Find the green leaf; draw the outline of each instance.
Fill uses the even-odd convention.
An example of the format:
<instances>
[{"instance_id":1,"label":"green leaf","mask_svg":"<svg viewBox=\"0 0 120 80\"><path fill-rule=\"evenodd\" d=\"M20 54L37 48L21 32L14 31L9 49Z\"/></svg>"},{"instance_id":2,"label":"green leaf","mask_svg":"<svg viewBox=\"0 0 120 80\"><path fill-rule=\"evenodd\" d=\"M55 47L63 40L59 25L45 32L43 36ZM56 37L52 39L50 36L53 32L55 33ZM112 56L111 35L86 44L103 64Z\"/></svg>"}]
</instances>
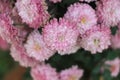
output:
<instances>
[{"instance_id":1,"label":"green leaf","mask_svg":"<svg viewBox=\"0 0 120 80\"><path fill-rule=\"evenodd\" d=\"M112 80L111 74L109 70L105 69L104 74L103 72L104 80Z\"/></svg>"},{"instance_id":2,"label":"green leaf","mask_svg":"<svg viewBox=\"0 0 120 80\"><path fill-rule=\"evenodd\" d=\"M92 74L99 74L101 67L99 64L98 66L97 66L93 69Z\"/></svg>"},{"instance_id":3,"label":"green leaf","mask_svg":"<svg viewBox=\"0 0 120 80\"><path fill-rule=\"evenodd\" d=\"M119 50L111 50L113 51L109 51L107 57L108 60L112 60L117 57L118 57L118 55L120 52Z\"/></svg>"}]
</instances>

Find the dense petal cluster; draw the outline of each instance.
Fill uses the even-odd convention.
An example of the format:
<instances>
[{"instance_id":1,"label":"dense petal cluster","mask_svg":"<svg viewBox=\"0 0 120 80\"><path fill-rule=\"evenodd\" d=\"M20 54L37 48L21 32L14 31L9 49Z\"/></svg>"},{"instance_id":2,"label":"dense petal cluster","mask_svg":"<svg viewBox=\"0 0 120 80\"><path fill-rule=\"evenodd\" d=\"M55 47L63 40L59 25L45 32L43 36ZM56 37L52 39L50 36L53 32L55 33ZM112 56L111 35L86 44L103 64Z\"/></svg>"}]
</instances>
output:
<instances>
[{"instance_id":1,"label":"dense petal cluster","mask_svg":"<svg viewBox=\"0 0 120 80\"><path fill-rule=\"evenodd\" d=\"M115 77L119 74L120 70L120 59L118 58L113 59L115 60L106 61L105 64L110 66L109 69L111 73L112 76Z\"/></svg>"},{"instance_id":2,"label":"dense petal cluster","mask_svg":"<svg viewBox=\"0 0 120 80\"><path fill-rule=\"evenodd\" d=\"M4 14L0 14L0 36L9 43L13 43L11 42L17 41L18 34L18 30L12 25L12 21L10 17L8 15Z\"/></svg>"},{"instance_id":3,"label":"dense petal cluster","mask_svg":"<svg viewBox=\"0 0 120 80\"><path fill-rule=\"evenodd\" d=\"M51 66L47 64L46 65L44 64L40 64L42 65L37 65L31 69L31 75L33 79L34 80L59 80L58 77L58 75L55 69L51 67Z\"/></svg>"},{"instance_id":4,"label":"dense petal cluster","mask_svg":"<svg viewBox=\"0 0 120 80\"><path fill-rule=\"evenodd\" d=\"M24 67L30 67L30 73L33 80L89 80L93 80L96 78L100 78L97 80L111 80L112 78L118 80L120 72L120 53L119 55L120 49L120 0L0 0L0 54L2 52L4 53L0 55L1 61L5 56L8 61L7 57L2 50L6 50L10 49L10 54L14 60ZM104 53L102 54L92 55L98 53ZM98 73L97 77L94 76ZM115 49L117 50L112 50L112 48ZM111 78L110 75L110 71L111 73ZM69 66L73 66L69 68Z\"/></svg>"},{"instance_id":5,"label":"dense petal cluster","mask_svg":"<svg viewBox=\"0 0 120 80\"><path fill-rule=\"evenodd\" d=\"M27 55L26 56L26 51L23 45L21 44L16 45L16 43L14 46L14 43L11 47L10 51L12 51L10 53L14 60L20 63L20 65L24 66L25 67L32 67L36 65L37 63L38 65L38 61L33 58L32 58Z\"/></svg>"},{"instance_id":6,"label":"dense petal cluster","mask_svg":"<svg viewBox=\"0 0 120 80\"><path fill-rule=\"evenodd\" d=\"M19 14L21 17L23 22L27 23L27 25L28 23L30 27L35 28L39 28L39 26L40 26L46 23L46 22L49 18L50 16L48 12L47 11L47 7L45 1L46 0L17 0L16 6L18 10Z\"/></svg>"},{"instance_id":7,"label":"dense petal cluster","mask_svg":"<svg viewBox=\"0 0 120 80\"><path fill-rule=\"evenodd\" d=\"M61 0L48 0L54 3L57 3L63 1Z\"/></svg>"},{"instance_id":8,"label":"dense petal cluster","mask_svg":"<svg viewBox=\"0 0 120 80\"><path fill-rule=\"evenodd\" d=\"M92 7L87 4L81 4L83 3L79 4L81 3L76 3L74 4L69 7L68 6L68 10L64 16L65 18L73 22L77 23L77 26L80 33L81 34L85 33L85 31L91 28L95 25L97 24L97 17L95 13L95 11Z\"/></svg>"},{"instance_id":9,"label":"dense petal cluster","mask_svg":"<svg viewBox=\"0 0 120 80\"><path fill-rule=\"evenodd\" d=\"M27 40L27 44L26 42L25 46L27 53L30 57L34 57L36 60L43 61L48 60L55 52L49 49L48 48L45 44L43 40L43 38L41 34L40 34L38 30L33 31L31 34L30 33Z\"/></svg>"},{"instance_id":10,"label":"dense petal cluster","mask_svg":"<svg viewBox=\"0 0 120 80\"><path fill-rule=\"evenodd\" d=\"M12 2L11 4L10 0L0 0L0 13L1 13L11 14L12 6Z\"/></svg>"},{"instance_id":11,"label":"dense petal cluster","mask_svg":"<svg viewBox=\"0 0 120 80\"><path fill-rule=\"evenodd\" d=\"M94 54L98 52L102 52L103 50L108 48L111 43L110 40L110 35L111 37L110 33L110 29L103 25L100 26L99 24L98 26L96 26L90 30L89 30L83 35L80 43L81 43L82 48L84 48L84 49L89 51Z\"/></svg>"},{"instance_id":12,"label":"dense petal cluster","mask_svg":"<svg viewBox=\"0 0 120 80\"><path fill-rule=\"evenodd\" d=\"M103 23L108 26L113 26L117 25L120 21L120 1L118 0L100 0L97 4L97 13L99 20L100 23Z\"/></svg>"},{"instance_id":13,"label":"dense petal cluster","mask_svg":"<svg viewBox=\"0 0 120 80\"><path fill-rule=\"evenodd\" d=\"M43 36L44 40L48 47L50 47L51 50L55 50L59 52L58 53L62 54L60 55L68 54L76 52L79 47L78 45L77 47L77 41L79 33L76 26L74 25L76 24L71 23L67 20L61 18L60 20L59 18L59 21L56 19L51 20L50 23L49 23L44 27L43 32Z\"/></svg>"},{"instance_id":14,"label":"dense petal cluster","mask_svg":"<svg viewBox=\"0 0 120 80\"><path fill-rule=\"evenodd\" d=\"M72 66L71 68L64 70L60 72L60 80L80 80L83 75L84 70L83 72L83 70L78 68L78 66Z\"/></svg>"}]
</instances>

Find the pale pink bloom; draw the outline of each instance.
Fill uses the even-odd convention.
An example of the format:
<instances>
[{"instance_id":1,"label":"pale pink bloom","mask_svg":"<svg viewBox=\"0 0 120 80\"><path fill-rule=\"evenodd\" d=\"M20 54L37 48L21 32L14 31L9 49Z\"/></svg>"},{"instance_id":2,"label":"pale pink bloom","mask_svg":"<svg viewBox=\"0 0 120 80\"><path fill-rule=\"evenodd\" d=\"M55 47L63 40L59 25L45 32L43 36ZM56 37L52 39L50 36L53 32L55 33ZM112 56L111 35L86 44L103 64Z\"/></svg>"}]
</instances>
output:
<instances>
[{"instance_id":1,"label":"pale pink bloom","mask_svg":"<svg viewBox=\"0 0 120 80\"><path fill-rule=\"evenodd\" d=\"M69 7L68 6L68 10L64 16L65 18L75 23L77 23L77 26L80 33L81 34L86 33L84 32L90 29L95 25L97 24L97 18L95 12L95 11L92 7L87 4L81 4L83 3L79 4L81 3L76 3L74 4Z\"/></svg>"},{"instance_id":2,"label":"pale pink bloom","mask_svg":"<svg viewBox=\"0 0 120 80\"><path fill-rule=\"evenodd\" d=\"M16 5L17 8L20 16L21 16L23 22L27 23L27 25L28 23L30 27L34 28L38 28L44 24L45 24L47 20L48 20L50 16L48 12L47 11L47 3L46 5L45 0L17 0Z\"/></svg>"},{"instance_id":3,"label":"pale pink bloom","mask_svg":"<svg viewBox=\"0 0 120 80\"><path fill-rule=\"evenodd\" d=\"M97 5L97 12L96 12L98 16L99 20L97 20L101 23L105 23L104 24L110 27L111 26L119 25L118 24L120 21L120 17L119 19L120 15L120 1L118 0L102 0L98 2Z\"/></svg>"},{"instance_id":4,"label":"pale pink bloom","mask_svg":"<svg viewBox=\"0 0 120 80\"><path fill-rule=\"evenodd\" d=\"M79 33L75 24L72 23L67 20L61 18L61 20L60 18L58 22L57 19L54 19L49 22L51 23L49 23L44 27L43 32L43 36L44 40L48 47L50 47L51 50L55 50L59 52L58 53L62 55L67 54L73 53L77 51L79 48L79 46L77 46L77 41Z\"/></svg>"},{"instance_id":5,"label":"pale pink bloom","mask_svg":"<svg viewBox=\"0 0 120 80\"><path fill-rule=\"evenodd\" d=\"M63 1L61 0L48 0L54 3L57 3Z\"/></svg>"},{"instance_id":6,"label":"pale pink bloom","mask_svg":"<svg viewBox=\"0 0 120 80\"><path fill-rule=\"evenodd\" d=\"M29 34L27 41L25 45L26 50L28 55L31 57L35 58L36 60L43 61L48 60L53 54L54 56L55 51L50 50L45 44L43 40L43 38L41 34L40 34L38 30L34 30L31 34Z\"/></svg>"},{"instance_id":7,"label":"pale pink bloom","mask_svg":"<svg viewBox=\"0 0 120 80\"><path fill-rule=\"evenodd\" d=\"M109 69L111 72L111 76L115 77L119 74L120 70L120 59L118 58L113 59L115 60L106 61L105 64L108 65L109 65Z\"/></svg>"},{"instance_id":8,"label":"pale pink bloom","mask_svg":"<svg viewBox=\"0 0 120 80\"><path fill-rule=\"evenodd\" d=\"M0 13L1 13L11 14L12 6L12 2L11 4L10 0L0 0Z\"/></svg>"},{"instance_id":9,"label":"pale pink bloom","mask_svg":"<svg viewBox=\"0 0 120 80\"><path fill-rule=\"evenodd\" d=\"M96 0L78 0L80 1L84 1L89 3L94 1L98 1Z\"/></svg>"},{"instance_id":10,"label":"pale pink bloom","mask_svg":"<svg viewBox=\"0 0 120 80\"><path fill-rule=\"evenodd\" d=\"M119 29L115 35L111 35L111 47L115 49L119 49L120 47L120 31Z\"/></svg>"},{"instance_id":11,"label":"pale pink bloom","mask_svg":"<svg viewBox=\"0 0 120 80\"><path fill-rule=\"evenodd\" d=\"M34 80L59 80L58 77L58 75L55 69L50 66L51 65L45 64L40 64L42 65L38 65L32 68L31 71L31 75L33 79Z\"/></svg>"},{"instance_id":12,"label":"pale pink bloom","mask_svg":"<svg viewBox=\"0 0 120 80\"><path fill-rule=\"evenodd\" d=\"M16 44L18 45L14 44L16 45L12 44L10 51L12 51L10 53L14 60L20 63L21 66L28 67L32 67L38 64L38 61L33 58L29 57L30 56L26 55L26 51L23 45L21 44Z\"/></svg>"},{"instance_id":13,"label":"pale pink bloom","mask_svg":"<svg viewBox=\"0 0 120 80\"><path fill-rule=\"evenodd\" d=\"M71 68L61 71L59 77L60 75L60 80L80 80L83 75L84 70L83 72L83 70L78 68L78 66L72 66Z\"/></svg>"},{"instance_id":14,"label":"pale pink bloom","mask_svg":"<svg viewBox=\"0 0 120 80\"><path fill-rule=\"evenodd\" d=\"M8 15L4 14L0 14L0 36L9 43L11 43L15 41L17 41L18 30L13 26L12 25L12 21L10 17Z\"/></svg>"},{"instance_id":15,"label":"pale pink bloom","mask_svg":"<svg viewBox=\"0 0 120 80\"><path fill-rule=\"evenodd\" d=\"M89 30L83 35L82 36L81 42L80 43L82 48L83 48L88 51L89 51L93 54L97 53L98 52L102 52L103 50L108 48L111 43L110 40L110 35L111 37L110 33L110 29L103 25L100 26L99 24L98 26L96 26Z\"/></svg>"},{"instance_id":16,"label":"pale pink bloom","mask_svg":"<svg viewBox=\"0 0 120 80\"><path fill-rule=\"evenodd\" d=\"M0 48L3 50L8 50L9 48L9 44L4 40L0 37Z\"/></svg>"}]
</instances>

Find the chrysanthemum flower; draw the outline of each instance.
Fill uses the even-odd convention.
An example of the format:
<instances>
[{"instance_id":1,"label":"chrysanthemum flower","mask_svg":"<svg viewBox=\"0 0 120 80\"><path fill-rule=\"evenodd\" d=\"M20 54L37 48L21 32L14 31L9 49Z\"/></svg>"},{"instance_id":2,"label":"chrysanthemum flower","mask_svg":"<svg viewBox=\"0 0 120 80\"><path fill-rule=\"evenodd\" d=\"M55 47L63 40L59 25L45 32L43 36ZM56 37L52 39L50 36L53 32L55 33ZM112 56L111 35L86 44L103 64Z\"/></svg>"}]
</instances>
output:
<instances>
[{"instance_id":1,"label":"chrysanthemum flower","mask_svg":"<svg viewBox=\"0 0 120 80\"><path fill-rule=\"evenodd\" d=\"M15 41L17 41L18 30L13 26L12 25L12 21L10 17L8 15L4 14L0 14L0 36L9 43L11 43Z\"/></svg>"},{"instance_id":2,"label":"chrysanthemum flower","mask_svg":"<svg viewBox=\"0 0 120 80\"><path fill-rule=\"evenodd\" d=\"M25 67L32 67L36 65L37 63L38 65L38 61L33 58L32 58L27 55L26 56L26 51L23 45L19 44L18 45L14 44L16 45L13 44L11 47L10 51L12 51L10 53L14 60L20 63L20 65L24 66Z\"/></svg>"},{"instance_id":3,"label":"chrysanthemum flower","mask_svg":"<svg viewBox=\"0 0 120 80\"><path fill-rule=\"evenodd\" d=\"M83 75L84 70L83 72L83 70L78 68L78 66L72 66L71 68L64 70L60 72L60 80L80 80Z\"/></svg>"},{"instance_id":4,"label":"chrysanthemum flower","mask_svg":"<svg viewBox=\"0 0 120 80\"><path fill-rule=\"evenodd\" d=\"M81 34L86 33L84 32L91 28L95 25L97 24L97 18L95 12L95 11L92 7L87 4L81 4L83 3L79 4L81 3L76 3L74 4L69 7L68 6L68 10L64 16L65 18L75 23L77 23L77 26L80 33Z\"/></svg>"},{"instance_id":5,"label":"chrysanthemum flower","mask_svg":"<svg viewBox=\"0 0 120 80\"><path fill-rule=\"evenodd\" d=\"M98 1L96 0L78 0L80 1L84 1L89 3L93 1Z\"/></svg>"},{"instance_id":6,"label":"chrysanthemum flower","mask_svg":"<svg viewBox=\"0 0 120 80\"><path fill-rule=\"evenodd\" d=\"M47 7L45 1L46 0L17 0L16 6L18 10L19 14L21 17L23 22L27 23L27 25L28 23L30 27L34 28L38 28L42 25L46 23L46 22L49 18L50 16L48 12L47 11Z\"/></svg>"},{"instance_id":7,"label":"chrysanthemum flower","mask_svg":"<svg viewBox=\"0 0 120 80\"><path fill-rule=\"evenodd\" d=\"M54 3L57 3L63 1L61 0L48 0Z\"/></svg>"},{"instance_id":8,"label":"chrysanthemum flower","mask_svg":"<svg viewBox=\"0 0 120 80\"><path fill-rule=\"evenodd\" d=\"M98 2L97 5L97 13L99 20L97 20L101 23L104 23L106 25L110 27L110 26L114 26L118 24L120 21L120 1L118 0L102 0Z\"/></svg>"},{"instance_id":9,"label":"chrysanthemum flower","mask_svg":"<svg viewBox=\"0 0 120 80\"><path fill-rule=\"evenodd\" d=\"M43 61L47 60L53 55L54 55L55 52L49 49L48 48L45 44L43 40L43 38L41 34L40 35L39 31L36 30L32 32L29 36L27 40L27 44L26 42L25 46L27 53L30 57L34 57L36 60Z\"/></svg>"},{"instance_id":10,"label":"chrysanthemum flower","mask_svg":"<svg viewBox=\"0 0 120 80\"><path fill-rule=\"evenodd\" d=\"M101 26L96 26L89 30L83 35L82 36L81 42L79 43L81 43L81 47L88 51L89 51L93 54L94 54L98 52L102 52L103 50L108 48L111 43L110 40L110 35L111 37L110 33L110 29L103 25L100 27Z\"/></svg>"},{"instance_id":11,"label":"chrysanthemum flower","mask_svg":"<svg viewBox=\"0 0 120 80\"><path fill-rule=\"evenodd\" d=\"M0 14L0 35L3 39L4 40L11 44L14 43L15 44L16 42L16 44L21 42L22 43L25 39L26 35L24 34L25 32L18 28L14 26L13 26L12 22L13 23L11 19L8 15L4 14ZM26 31L26 33L27 33L27 32Z\"/></svg>"},{"instance_id":12,"label":"chrysanthemum flower","mask_svg":"<svg viewBox=\"0 0 120 80\"><path fill-rule=\"evenodd\" d=\"M109 66L109 69L111 73L111 76L115 77L119 74L120 70L120 59L118 58L113 59L115 60L106 61L105 64Z\"/></svg>"},{"instance_id":13,"label":"chrysanthemum flower","mask_svg":"<svg viewBox=\"0 0 120 80\"><path fill-rule=\"evenodd\" d=\"M111 36L111 47L115 49L119 49L120 47L120 30L118 30L116 34Z\"/></svg>"},{"instance_id":14,"label":"chrysanthemum flower","mask_svg":"<svg viewBox=\"0 0 120 80\"><path fill-rule=\"evenodd\" d=\"M71 23L67 20L63 19L59 19L59 21L56 20L58 19L54 19L49 22L51 23L49 23L44 27L43 32L43 36L44 40L48 47L50 47L51 50L55 50L59 52L58 53L62 55L67 54L73 53L77 51L79 48L80 47L75 45L77 45L77 41L79 33L75 24Z\"/></svg>"},{"instance_id":15,"label":"chrysanthemum flower","mask_svg":"<svg viewBox=\"0 0 120 80\"><path fill-rule=\"evenodd\" d=\"M31 75L33 79L34 80L59 80L58 77L58 75L55 69L50 66L51 65L45 64L47 65L43 64L42 65L38 65L32 68L31 71Z\"/></svg>"}]
</instances>

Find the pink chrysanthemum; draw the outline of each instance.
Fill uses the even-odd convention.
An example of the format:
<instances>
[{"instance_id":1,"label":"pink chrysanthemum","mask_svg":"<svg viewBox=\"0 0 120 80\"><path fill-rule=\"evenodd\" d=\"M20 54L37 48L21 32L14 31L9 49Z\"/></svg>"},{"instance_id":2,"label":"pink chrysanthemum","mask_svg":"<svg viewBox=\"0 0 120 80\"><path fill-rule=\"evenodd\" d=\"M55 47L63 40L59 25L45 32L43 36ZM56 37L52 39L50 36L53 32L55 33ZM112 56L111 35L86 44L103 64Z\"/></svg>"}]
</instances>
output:
<instances>
[{"instance_id":1,"label":"pink chrysanthemum","mask_svg":"<svg viewBox=\"0 0 120 80\"><path fill-rule=\"evenodd\" d=\"M7 42L12 44L13 42L15 44L16 42L16 44L21 42L21 44L24 40L26 36L24 33L24 31L22 31L22 30L18 28L13 26L12 24L12 20L11 19L8 15L4 14L0 14L0 35L3 39L3 40L7 41Z\"/></svg>"},{"instance_id":2,"label":"pink chrysanthemum","mask_svg":"<svg viewBox=\"0 0 120 80\"><path fill-rule=\"evenodd\" d=\"M45 1L46 0L17 0L16 6L18 10L19 14L21 17L23 22L27 23L27 25L28 23L30 27L35 28L39 28L39 26L40 26L46 23L46 22L49 18L50 16L48 12L47 11L47 7Z\"/></svg>"},{"instance_id":3,"label":"pink chrysanthemum","mask_svg":"<svg viewBox=\"0 0 120 80\"><path fill-rule=\"evenodd\" d=\"M60 80L80 80L83 75L83 70L82 69L78 69L78 66L72 66L72 68L67 69L60 72Z\"/></svg>"},{"instance_id":4,"label":"pink chrysanthemum","mask_svg":"<svg viewBox=\"0 0 120 80\"><path fill-rule=\"evenodd\" d=\"M3 50L8 50L9 48L9 44L4 40L0 37L0 48Z\"/></svg>"},{"instance_id":5,"label":"pink chrysanthemum","mask_svg":"<svg viewBox=\"0 0 120 80\"><path fill-rule=\"evenodd\" d=\"M119 49L120 47L120 30L118 30L116 34L111 36L111 47L115 49Z\"/></svg>"},{"instance_id":6,"label":"pink chrysanthemum","mask_svg":"<svg viewBox=\"0 0 120 80\"><path fill-rule=\"evenodd\" d=\"M37 62L34 58L28 57L28 55L26 55L26 51L23 45L20 44L16 45L13 44L11 47L10 51L12 51L10 53L14 60L19 62L20 64L21 65L25 67L32 67L38 64L38 60Z\"/></svg>"},{"instance_id":7,"label":"pink chrysanthemum","mask_svg":"<svg viewBox=\"0 0 120 80\"><path fill-rule=\"evenodd\" d=\"M0 0L0 13L2 13L11 14L12 6L11 2L9 1L11 0Z\"/></svg>"},{"instance_id":8,"label":"pink chrysanthemum","mask_svg":"<svg viewBox=\"0 0 120 80\"><path fill-rule=\"evenodd\" d=\"M99 20L98 21L105 24L105 25L109 26L113 26L117 25L120 21L120 17L119 19L120 15L120 1L118 0L102 0L98 2L97 5L97 13Z\"/></svg>"},{"instance_id":9,"label":"pink chrysanthemum","mask_svg":"<svg viewBox=\"0 0 120 80\"><path fill-rule=\"evenodd\" d=\"M50 20L52 21L46 25L43 30L43 36L44 40L48 47L50 47L51 50L57 50L60 55L61 53L61 55L73 53L77 51L79 47L77 46L75 45L77 45L77 41L79 33L76 26L68 21L68 20L63 19L59 19L59 23L57 20L58 19L52 19L54 20Z\"/></svg>"},{"instance_id":10,"label":"pink chrysanthemum","mask_svg":"<svg viewBox=\"0 0 120 80\"><path fill-rule=\"evenodd\" d=\"M31 75L33 79L34 80L59 80L58 77L58 75L55 69L50 66L51 65L45 64L47 65L43 64L42 65L38 65L32 68L31 71Z\"/></svg>"},{"instance_id":11,"label":"pink chrysanthemum","mask_svg":"<svg viewBox=\"0 0 120 80\"><path fill-rule=\"evenodd\" d=\"M64 17L69 20L73 22L77 23L77 26L80 33L81 34L85 33L85 31L86 31L96 24L97 24L97 18L95 12L94 8L93 10L92 7L87 4L81 4L83 3L79 4L81 3L76 3L74 4L69 7L67 12Z\"/></svg>"},{"instance_id":12,"label":"pink chrysanthemum","mask_svg":"<svg viewBox=\"0 0 120 80\"><path fill-rule=\"evenodd\" d=\"M120 59L118 58L113 59L115 60L107 61L104 63L107 65L109 65L109 69L111 72L111 76L115 77L119 74L120 70Z\"/></svg>"},{"instance_id":13,"label":"pink chrysanthemum","mask_svg":"<svg viewBox=\"0 0 120 80\"><path fill-rule=\"evenodd\" d=\"M63 1L61 0L48 0L54 3L57 3Z\"/></svg>"},{"instance_id":14,"label":"pink chrysanthemum","mask_svg":"<svg viewBox=\"0 0 120 80\"><path fill-rule=\"evenodd\" d=\"M49 49L48 48L43 41L43 37L42 36L39 32L39 31L36 30L32 32L29 36L26 44L25 45L26 50L29 56L32 57L33 57L37 60L42 61L47 60L53 55L54 55L55 52Z\"/></svg>"},{"instance_id":15,"label":"pink chrysanthemum","mask_svg":"<svg viewBox=\"0 0 120 80\"><path fill-rule=\"evenodd\" d=\"M78 0L80 1L84 1L89 3L93 1L98 1L96 0Z\"/></svg>"},{"instance_id":16,"label":"pink chrysanthemum","mask_svg":"<svg viewBox=\"0 0 120 80\"><path fill-rule=\"evenodd\" d=\"M89 51L93 54L97 53L98 52L102 52L105 48L106 50L111 43L110 40L110 35L111 37L110 33L110 29L103 25L100 27L101 26L96 26L89 30L83 35L82 36L81 43L80 43L82 48L84 48L84 49Z\"/></svg>"},{"instance_id":17,"label":"pink chrysanthemum","mask_svg":"<svg viewBox=\"0 0 120 80\"><path fill-rule=\"evenodd\" d=\"M16 41L17 41L18 30L13 26L12 27L12 22L10 18L10 17L5 14L0 14L0 36L9 43Z\"/></svg>"}]
</instances>

